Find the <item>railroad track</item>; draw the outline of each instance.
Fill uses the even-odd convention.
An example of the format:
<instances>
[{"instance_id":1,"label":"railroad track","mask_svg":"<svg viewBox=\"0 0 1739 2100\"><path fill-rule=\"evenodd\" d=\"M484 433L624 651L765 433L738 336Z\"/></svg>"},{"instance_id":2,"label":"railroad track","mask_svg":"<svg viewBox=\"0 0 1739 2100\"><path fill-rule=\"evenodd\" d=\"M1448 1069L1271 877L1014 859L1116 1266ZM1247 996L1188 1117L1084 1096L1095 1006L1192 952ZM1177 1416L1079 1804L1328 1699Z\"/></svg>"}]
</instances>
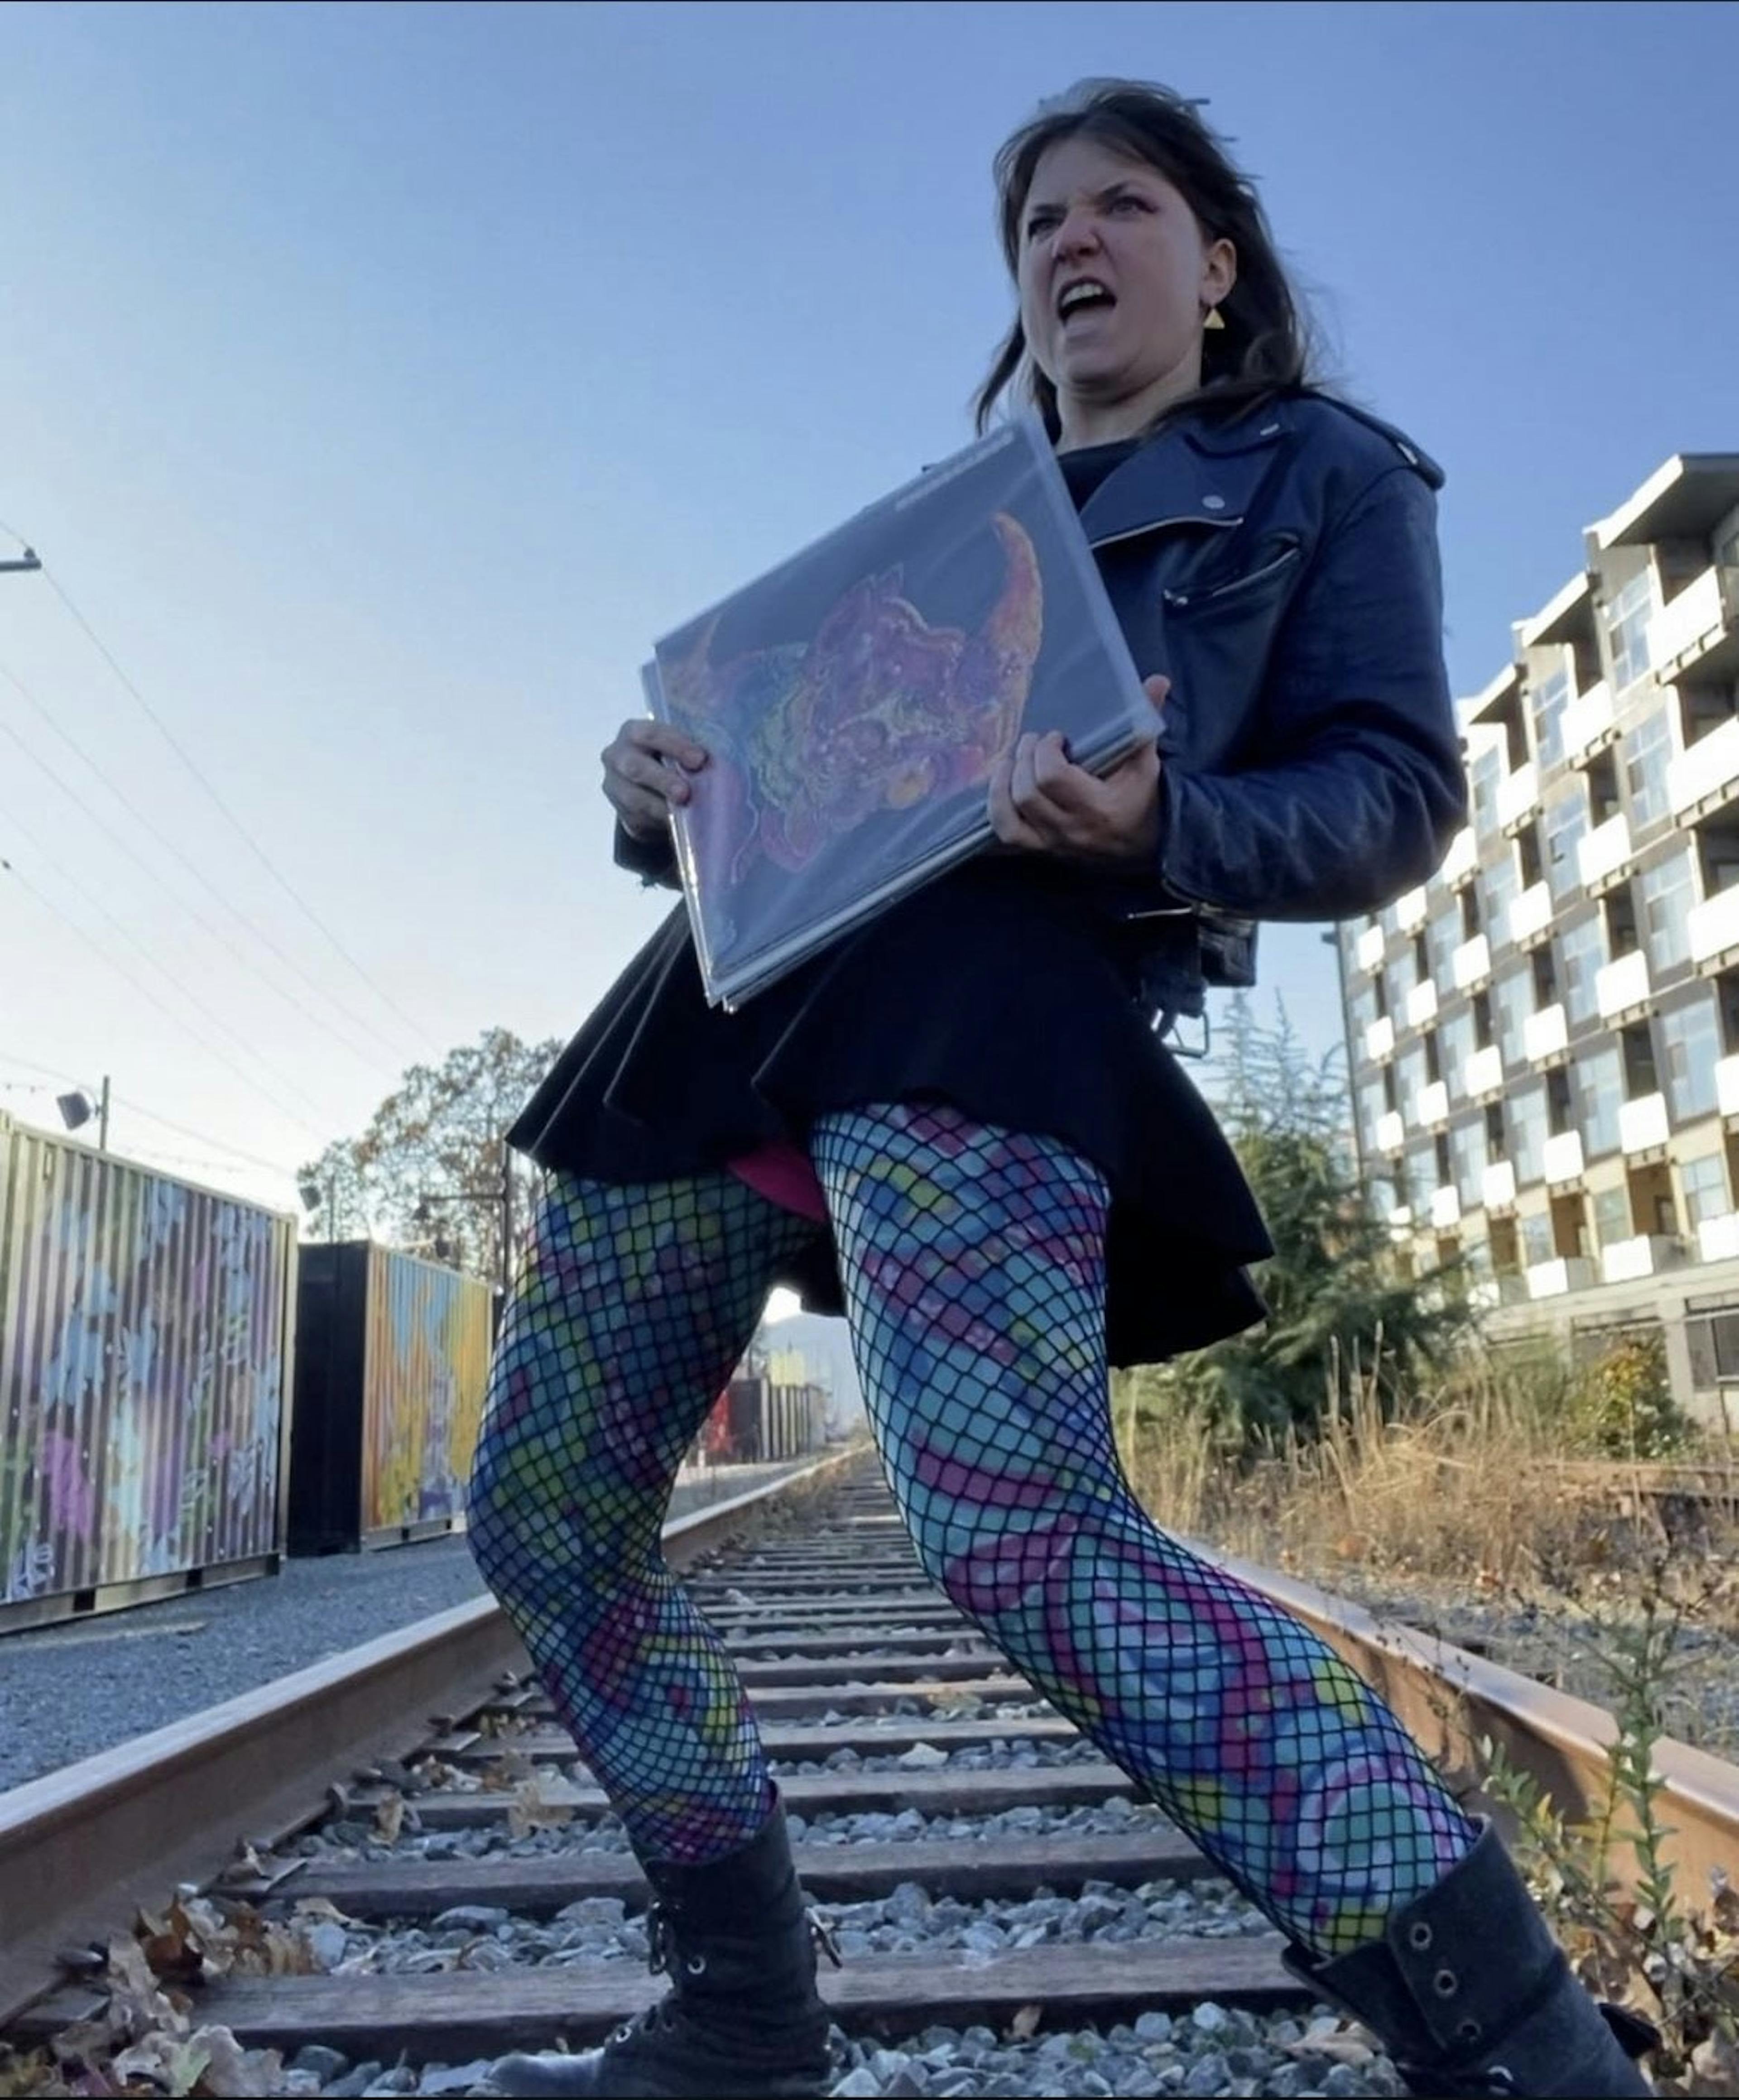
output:
<instances>
[{"instance_id":1,"label":"railroad track","mask_svg":"<svg viewBox=\"0 0 1739 2100\"><path fill-rule=\"evenodd\" d=\"M210 1976L196 1987L191 2018L307 2064L468 2066L513 2049L594 2042L661 1992L643 1963L643 1883L616 1826L494 1608L484 1600L137 1745L0 1797L0 2014L14 2049L39 2045L104 2012L107 1980L77 1968L140 1904L165 1919L173 1888L196 1883L271 1961L323 1972ZM1270 2017L1304 2005L1272 1930L1215 1882L1211 1864L997 1657L923 1575L878 1478L849 1457L669 1528L666 1549L740 1663L792 1817L804 1884L841 1922L849 1958L822 1981L838 2024L866 2046L935 2036L1066 2036L1092 2023L1137 2051L1174 2017L1187 2027L1207 2004L1232 2037L1306 2049ZM1238 1568L1328 1635L1451 1764L1465 1767L1469 1734L1495 1735L1565 1803L1591 1798L1603 1777L1603 1715L1422 1635L1399 1633L1284 1578ZM1739 1861L1739 1773L1677 1745L1662 1756L1684 1871ZM731 1531L760 1521L761 1535L726 1546Z\"/></svg>"}]
</instances>

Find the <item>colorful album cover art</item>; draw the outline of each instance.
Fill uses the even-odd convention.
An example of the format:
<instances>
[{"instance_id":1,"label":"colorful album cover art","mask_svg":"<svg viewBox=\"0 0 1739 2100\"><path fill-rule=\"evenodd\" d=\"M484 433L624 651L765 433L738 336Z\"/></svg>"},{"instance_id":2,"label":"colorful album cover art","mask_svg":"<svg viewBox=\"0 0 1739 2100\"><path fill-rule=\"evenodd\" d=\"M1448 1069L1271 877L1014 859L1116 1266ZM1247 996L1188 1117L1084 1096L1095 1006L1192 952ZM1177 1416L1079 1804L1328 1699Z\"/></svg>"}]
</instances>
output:
<instances>
[{"instance_id":1,"label":"colorful album cover art","mask_svg":"<svg viewBox=\"0 0 1739 2100\"><path fill-rule=\"evenodd\" d=\"M1150 717L1061 478L1037 422L1023 420L881 501L793 560L660 643L647 682L651 704L705 746L711 757L677 824L678 852L708 995L724 998L758 982L987 840L986 788L994 763L1025 729L1063 731L1077 763L1106 765L1131 748Z\"/></svg>"}]
</instances>

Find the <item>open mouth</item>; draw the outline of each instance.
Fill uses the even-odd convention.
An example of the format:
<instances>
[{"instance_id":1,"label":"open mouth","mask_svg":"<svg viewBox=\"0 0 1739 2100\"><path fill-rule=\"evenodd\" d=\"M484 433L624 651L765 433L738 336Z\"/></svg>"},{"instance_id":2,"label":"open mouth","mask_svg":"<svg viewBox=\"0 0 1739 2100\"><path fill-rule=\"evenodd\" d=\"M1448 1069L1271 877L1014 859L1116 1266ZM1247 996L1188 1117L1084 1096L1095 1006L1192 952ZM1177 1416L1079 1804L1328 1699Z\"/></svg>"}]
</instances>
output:
<instances>
[{"instance_id":1,"label":"open mouth","mask_svg":"<svg viewBox=\"0 0 1739 2100\"><path fill-rule=\"evenodd\" d=\"M1059 320L1066 324L1082 315L1107 313L1116 303L1114 297L1106 286L1094 280L1079 280L1066 285L1057 297L1056 310Z\"/></svg>"}]
</instances>

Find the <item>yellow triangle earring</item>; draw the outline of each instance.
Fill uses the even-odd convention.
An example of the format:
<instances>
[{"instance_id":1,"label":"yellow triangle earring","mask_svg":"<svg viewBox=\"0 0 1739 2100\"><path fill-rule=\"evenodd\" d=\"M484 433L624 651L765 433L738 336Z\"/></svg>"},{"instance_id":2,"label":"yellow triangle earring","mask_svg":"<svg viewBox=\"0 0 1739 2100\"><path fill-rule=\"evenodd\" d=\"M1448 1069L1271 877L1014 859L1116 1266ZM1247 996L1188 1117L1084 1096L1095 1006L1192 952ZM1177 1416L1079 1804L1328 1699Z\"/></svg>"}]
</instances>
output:
<instances>
[{"instance_id":1,"label":"yellow triangle earring","mask_svg":"<svg viewBox=\"0 0 1739 2100\"><path fill-rule=\"evenodd\" d=\"M1216 306L1207 308L1203 324L1204 332L1225 329L1226 324Z\"/></svg>"}]
</instances>

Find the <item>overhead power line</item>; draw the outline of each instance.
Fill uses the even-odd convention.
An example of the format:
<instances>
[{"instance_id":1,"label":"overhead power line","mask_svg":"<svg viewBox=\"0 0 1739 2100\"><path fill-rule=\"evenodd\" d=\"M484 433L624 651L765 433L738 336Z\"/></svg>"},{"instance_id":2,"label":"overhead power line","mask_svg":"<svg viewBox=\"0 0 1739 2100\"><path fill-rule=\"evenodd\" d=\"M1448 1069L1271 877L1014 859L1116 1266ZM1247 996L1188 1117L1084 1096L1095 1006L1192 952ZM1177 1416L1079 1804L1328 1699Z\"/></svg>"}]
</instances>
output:
<instances>
[{"instance_id":1,"label":"overhead power line","mask_svg":"<svg viewBox=\"0 0 1739 2100\"><path fill-rule=\"evenodd\" d=\"M42 574L67 611L212 803L252 854L369 991L420 1041L432 1047L432 1038L376 983L261 847L123 668L60 582L53 571L45 565Z\"/></svg>"},{"instance_id":2,"label":"overhead power line","mask_svg":"<svg viewBox=\"0 0 1739 2100\"><path fill-rule=\"evenodd\" d=\"M117 1093L112 1096L112 1107L126 1107L130 1114L166 1128L206 1148L275 1174L293 1179L299 1170L253 1154L145 1108L129 1095ZM72 1073L46 1066L7 1051L0 1051L0 1065L36 1073L49 1079L75 1087L85 1083ZM33 1091L49 1092L53 1089L42 1087Z\"/></svg>"},{"instance_id":3,"label":"overhead power line","mask_svg":"<svg viewBox=\"0 0 1739 2100\"><path fill-rule=\"evenodd\" d=\"M13 862L0 854L0 871L7 874L46 911L93 950L108 966L117 970L144 997L251 1089L280 1113L324 1143L329 1140L319 1127L280 1101L254 1078L189 1025L185 1015L166 1004L123 963L108 953L89 932L64 914L31 882ZM311 1104L316 1114L322 1113L317 1104Z\"/></svg>"},{"instance_id":4,"label":"overhead power line","mask_svg":"<svg viewBox=\"0 0 1739 2100\"><path fill-rule=\"evenodd\" d=\"M0 677L18 693L155 841L257 940L318 996L329 1000L351 1023L372 1038L396 1064L403 1051L316 982L270 935L241 911L61 728L47 709L10 669L0 664ZM0 720L0 732L42 773L136 866L164 889L199 927L302 1017L324 1031L351 1056L373 1067L379 1061L375 1053L359 1048L321 1015L276 982L258 962L195 907L177 893L117 827L109 823L54 766L32 749L10 725Z\"/></svg>"}]
</instances>

